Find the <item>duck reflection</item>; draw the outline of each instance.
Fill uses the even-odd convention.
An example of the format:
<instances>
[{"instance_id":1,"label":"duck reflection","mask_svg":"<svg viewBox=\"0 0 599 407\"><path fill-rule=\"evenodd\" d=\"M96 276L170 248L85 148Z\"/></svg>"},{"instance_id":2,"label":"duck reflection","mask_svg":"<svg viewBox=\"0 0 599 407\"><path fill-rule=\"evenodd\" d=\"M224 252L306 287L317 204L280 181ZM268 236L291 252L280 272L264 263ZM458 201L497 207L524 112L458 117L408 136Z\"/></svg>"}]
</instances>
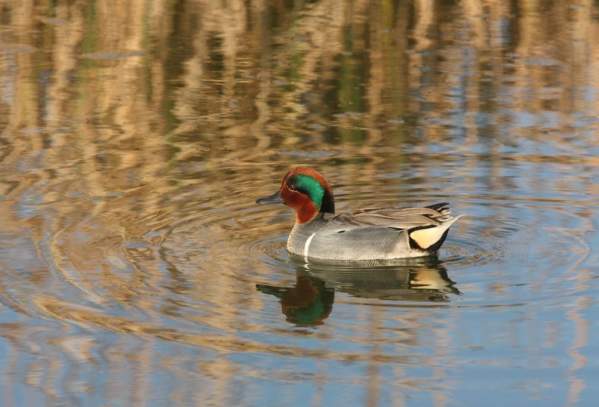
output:
<instances>
[{"instance_id":1,"label":"duck reflection","mask_svg":"<svg viewBox=\"0 0 599 407\"><path fill-rule=\"evenodd\" d=\"M327 287L323 280L309 275L305 270L302 269L297 271L295 285L291 287L279 287L263 284L257 284L257 289L264 293L273 295L280 299L282 312L286 317L287 321L299 325L319 325L328 317L331 311L334 300L334 289Z\"/></svg>"},{"instance_id":2,"label":"duck reflection","mask_svg":"<svg viewBox=\"0 0 599 407\"><path fill-rule=\"evenodd\" d=\"M331 314L336 289L355 297L411 302L449 302L452 296L461 294L447 273L447 269L437 262L420 263L392 268L367 269L319 268L299 266L296 271L296 283L289 287L280 287L264 284L257 284L257 289L262 292L276 296L281 301L281 309L288 322L300 325L319 325Z\"/></svg>"}]
</instances>

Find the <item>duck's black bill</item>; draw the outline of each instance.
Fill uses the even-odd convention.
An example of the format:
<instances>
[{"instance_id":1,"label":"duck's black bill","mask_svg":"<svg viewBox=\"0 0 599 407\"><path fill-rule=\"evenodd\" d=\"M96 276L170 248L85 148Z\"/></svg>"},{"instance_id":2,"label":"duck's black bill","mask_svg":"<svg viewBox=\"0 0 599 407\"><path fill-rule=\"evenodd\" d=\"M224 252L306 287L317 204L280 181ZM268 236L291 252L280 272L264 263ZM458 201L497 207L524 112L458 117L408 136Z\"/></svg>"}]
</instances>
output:
<instances>
[{"instance_id":1,"label":"duck's black bill","mask_svg":"<svg viewBox=\"0 0 599 407\"><path fill-rule=\"evenodd\" d=\"M257 199L256 202L258 204L268 204L283 203L283 201L280 195L280 191L277 191L272 195L265 197Z\"/></svg>"}]
</instances>

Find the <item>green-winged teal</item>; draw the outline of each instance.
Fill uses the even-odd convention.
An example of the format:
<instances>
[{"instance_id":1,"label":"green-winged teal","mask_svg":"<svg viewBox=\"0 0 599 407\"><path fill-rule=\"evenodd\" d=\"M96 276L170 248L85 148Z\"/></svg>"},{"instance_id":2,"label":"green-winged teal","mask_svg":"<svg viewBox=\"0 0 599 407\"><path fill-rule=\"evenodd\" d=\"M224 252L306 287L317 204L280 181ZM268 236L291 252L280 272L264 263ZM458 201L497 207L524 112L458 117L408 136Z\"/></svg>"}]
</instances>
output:
<instances>
[{"instance_id":1,"label":"green-winged teal","mask_svg":"<svg viewBox=\"0 0 599 407\"><path fill-rule=\"evenodd\" d=\"M450 226L461 217L451 217L448 203L440 203L418 208L372 208L362 209L350 214L346 213L335 215L334 198L330 185L320 173L309 167L297 167L288 172L283 178L280 189L271 196L256 200L258 204L275 203L283 203L296 211L296 220L288 239L287 248L291 254L303 257L305 261L350 263L357 262L377 263L435 254L446 238Z\"/></svg>"}]
</instances>

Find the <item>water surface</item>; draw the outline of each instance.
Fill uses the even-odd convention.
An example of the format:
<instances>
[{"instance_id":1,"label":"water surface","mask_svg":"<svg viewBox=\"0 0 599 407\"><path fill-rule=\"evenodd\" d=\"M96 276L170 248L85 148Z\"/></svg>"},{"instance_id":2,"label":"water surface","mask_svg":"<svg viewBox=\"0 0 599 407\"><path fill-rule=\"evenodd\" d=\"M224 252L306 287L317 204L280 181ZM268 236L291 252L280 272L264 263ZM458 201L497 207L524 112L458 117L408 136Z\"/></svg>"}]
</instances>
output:
<instances>
[{"instance_id":1,"label":"water surface","mask_svg":"<svg viewBox=\"0 0 599 407\"><path fill-rule=\"evenodd\" d=\"M531 405L590 406L599 398L599 325L599 233L599 10L597 2L409 1L186 2L54 2L4 1L0 6L0 402L4 405L190 405ZM333 183L337 209L347 211L366 206L419 205L449 200L455 214L468 214L454 226L437 259L418 259L396 267L359 269L307 266L290 258L284 247L293 217L284 206L255 206L255 199L275 191L288 167L301 164L317 167Z\"/></svg>"}]
</instances>

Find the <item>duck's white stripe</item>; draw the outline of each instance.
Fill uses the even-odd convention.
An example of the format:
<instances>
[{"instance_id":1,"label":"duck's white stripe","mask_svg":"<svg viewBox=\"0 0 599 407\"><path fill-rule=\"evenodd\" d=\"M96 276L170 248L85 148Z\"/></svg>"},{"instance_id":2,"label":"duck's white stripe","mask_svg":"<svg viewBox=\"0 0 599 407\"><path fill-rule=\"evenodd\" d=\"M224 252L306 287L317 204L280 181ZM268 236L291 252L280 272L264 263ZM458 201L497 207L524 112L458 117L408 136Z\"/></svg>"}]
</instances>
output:
<instances>
[{"instance_id":1,"label":"duck's white stripe","mask_svg":"<svg viewBox=\"0 0 599 407\"><path fill-rule=\"evenodd\" d=\"M304 254L304 259L307 263L308 259L308 253L311 242L315 235L315 233L312 233L306 241L304 247L303 256Z\"/></svg>"}]
</instances>

